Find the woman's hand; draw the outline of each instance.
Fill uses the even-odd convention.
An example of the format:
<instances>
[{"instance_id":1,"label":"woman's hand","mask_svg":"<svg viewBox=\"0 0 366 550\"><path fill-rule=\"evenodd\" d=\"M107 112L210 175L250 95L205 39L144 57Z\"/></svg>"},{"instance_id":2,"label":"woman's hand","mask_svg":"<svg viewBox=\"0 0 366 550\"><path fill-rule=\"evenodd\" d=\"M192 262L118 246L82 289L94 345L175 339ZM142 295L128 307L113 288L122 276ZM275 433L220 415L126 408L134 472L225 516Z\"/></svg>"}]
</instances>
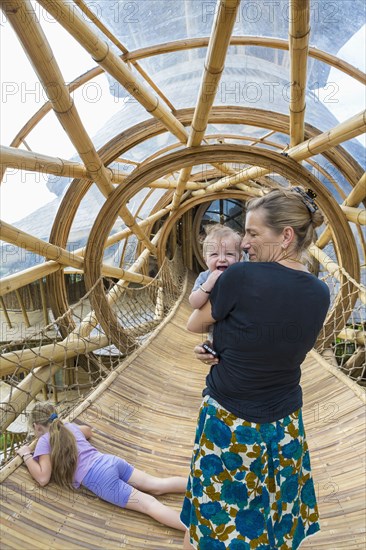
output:
<instances>
[{"instance_id":1,"label":"woman's hand","mask_svg":"<svg viewBox=\"0 0 366 550\"><path fill-rule=\"evenodd\" d=\"M213 365L218 363L219 361L218 357L216 357L210 353L206 352L202 345L197 345L193 350L197 360L199 360L205 364L209 365ZM203 342L207 344L211 347L212 347L212 343L208 339L207 341Z\"/></svg>"},{"instance_id":2,"label":"woman's hand","mask_svg":"<svg viewBox=\"0 0 366 550\"><path fill-rule=\"evenodd\" d=\"M25 445L16 450L16 452L22 459L25 454L30 455L32 454L32 451L30 447L31 446Z\"/></svg>"}]
</instances>

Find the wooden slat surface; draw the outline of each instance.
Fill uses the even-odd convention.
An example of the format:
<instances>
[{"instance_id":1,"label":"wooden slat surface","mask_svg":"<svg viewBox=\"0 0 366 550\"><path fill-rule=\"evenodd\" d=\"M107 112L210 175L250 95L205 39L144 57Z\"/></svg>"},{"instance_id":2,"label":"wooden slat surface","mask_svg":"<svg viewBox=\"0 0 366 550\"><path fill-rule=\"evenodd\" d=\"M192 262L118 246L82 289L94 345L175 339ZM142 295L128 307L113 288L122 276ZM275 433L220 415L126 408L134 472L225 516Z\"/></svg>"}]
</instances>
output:
<instances>
[{"instance_id":1,"label":"wooden slat surface","mask_svg":"<svg viewBox=\"0 0 366 550\"><path fill-rule=\"evenodd\" d=\"M187 475L188 471L196 420L206 368L193 358L193 346L200 341L200 337L187 332L185 328L186 320L191 310L186 299L173 318L104 392L78 419L94 426L93 444L103 452L120 455L137 467L155 475ZM353 391L309 357L303 367L304 413L321 516L321 532L305 541L301 548L321 550L365 550L365 412L363 404ZM67 493L52 484L42 489L34 484L24 466L15 471L1 486L1 549L72 549L76 548L99 549L178 549L182 547L182 533L165 527L138 513L120 509L101 501L86 491ZM159 498L179 511L183 495L168 495Z\"/></svg>"}]
</instances>

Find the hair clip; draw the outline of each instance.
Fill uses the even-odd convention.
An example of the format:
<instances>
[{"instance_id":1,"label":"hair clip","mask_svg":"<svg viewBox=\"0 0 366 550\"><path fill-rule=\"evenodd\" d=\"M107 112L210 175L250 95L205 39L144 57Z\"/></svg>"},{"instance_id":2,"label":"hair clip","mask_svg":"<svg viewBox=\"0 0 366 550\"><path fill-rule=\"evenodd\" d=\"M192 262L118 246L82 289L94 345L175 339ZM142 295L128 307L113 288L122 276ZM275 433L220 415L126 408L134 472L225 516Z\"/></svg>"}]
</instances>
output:
<instances>
[{"instance_id":1,"label":"hair clip","mask_svg":"<svg viewBox=\"0 0 366 550\"><path fill-rule=\"evenodd\" d=\"M313 201L317 196L317 195L314 191L309 188L308 188L306 192L306 193Z\"/></svg>"},{"instance_id":2,"label":"hair clip","mask_svg":"<svg viewBox=\"0 0 366 550\"><path fill-rule=\"evenodd\" d=\"M58 418L58 417L57 413L52 413L49 418L48 421L51 422L56 419Z\"/></svg>"},{"instance_id":3,"label":"hair clip","mask_svg":"<svg viewBox=\"0 0 366 550\"><path fill-rule=\"evenodd\" d=\"M318 210L318 206L315 204L314 199L315 199L317 195L316 194L313 190L309 189L305 192L301 187L295 186L292 190L299 193L304 203L307 207L310 212L313 213Z\"/></svg>"}]
</instances>

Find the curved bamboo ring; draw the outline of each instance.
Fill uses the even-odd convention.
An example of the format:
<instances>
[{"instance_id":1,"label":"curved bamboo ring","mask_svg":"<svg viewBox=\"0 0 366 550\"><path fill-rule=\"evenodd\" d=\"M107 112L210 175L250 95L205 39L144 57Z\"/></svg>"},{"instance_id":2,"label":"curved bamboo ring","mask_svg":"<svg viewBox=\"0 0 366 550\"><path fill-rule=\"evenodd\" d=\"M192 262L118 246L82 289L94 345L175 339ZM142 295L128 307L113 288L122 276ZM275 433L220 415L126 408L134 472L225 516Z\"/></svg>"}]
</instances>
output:
<instances>
[{"instance_id":1,"label":"curved bamboo ring","mask_svg":"<svg viewBox=\"0 0 366 550\"><path fill-rule=\"evenodd\" d=\"M187 148L167 155L137 169L128 177L124 186L119 186L107 199L98 215L90 233L85 255L85 279L87 288L91 288L101 276L101 265L106 241L116 219L120 206L127 203L134 195L155 179L161 177L166 173L190 166L212 162L240 162L250 165L256 165L273 170L292 182L313 188L318 195L317 202L328 219L336 218L338 222L334 229L334 236L338 249L349 252L340 258L340 263L351 276L357 279L359 271L359 261L353 235L345 216L340 215L341 210L335 199L321 183L296 161L275 152L263 150L256 150L251 147L232 145L215 145L192 148ZM126 335L115 314L109 306L102 286L98 285L90 294L90 299L97 318L106 333L110 334L113 343L118 347L120 341L125 339ZM159 245L159 255L161 259L164 255L168 236L173 226L182 214L203 200L207 200L208 196L192 198L184 202L178 210L168 218L162 228L162 233ZM342 292L338 295L331 314L328 319L328 328L333 332L335 317L339 318L340 308L343 308L343 301L347 299L347 308L350 304L350 298ZM211 195L210 199L221 194L215 193ZM352 300L356 301L356 296L352 295Z\"/></svg>"},{"instance_id":2,"label":"curved bamboo ring","mask_svg":"<svg viewBox=\"0 0 366 550\"><path fill-rule=\"evenodd\" d=\"M213 123L248 124L255 126L264 127L283 133L288 133L289 125L289 116L268 111L238 106L212 107L208 122ZM74 218L80 203L90 187L91 181L77 179L72 181L59 206L50 235L50 242L61 247L65 248ZM119 156L135 146L166 131L163 125L152 119L140 123L114 137L97 152L106 166ZM335 146L322 154L354 187L362 175L364 171L345 149L340 146ZM62 269L47 276L47 283L50 299L50 306L55 318L64 315L68 308L66 288ZM194 108L180 110L175 113L178 119L185 125L189 125L192 119ZM320 133L318 129L306 124L305 129L305 137L308 139Z\"/></svg>"}]
</instances>

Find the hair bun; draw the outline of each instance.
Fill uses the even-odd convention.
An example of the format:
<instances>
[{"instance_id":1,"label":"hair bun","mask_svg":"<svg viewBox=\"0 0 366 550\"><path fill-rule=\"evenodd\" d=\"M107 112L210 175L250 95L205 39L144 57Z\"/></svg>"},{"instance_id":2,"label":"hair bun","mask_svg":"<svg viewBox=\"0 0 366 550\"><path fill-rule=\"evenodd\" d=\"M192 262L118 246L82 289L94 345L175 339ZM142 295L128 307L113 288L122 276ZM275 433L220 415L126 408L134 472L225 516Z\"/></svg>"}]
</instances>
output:
<instances>
[{"instance_id":1,"label":"hair bun","mask_svg":"<svg viewBox=\"0 0 366 550\"><path fill-rule=\"evenodd\" d=\"M324 217L320 210L316 210L315 212L311 213L311 221L312 225L314 228L318 227L322 225L324 221Z\"/></svg>"}]
</instances>

